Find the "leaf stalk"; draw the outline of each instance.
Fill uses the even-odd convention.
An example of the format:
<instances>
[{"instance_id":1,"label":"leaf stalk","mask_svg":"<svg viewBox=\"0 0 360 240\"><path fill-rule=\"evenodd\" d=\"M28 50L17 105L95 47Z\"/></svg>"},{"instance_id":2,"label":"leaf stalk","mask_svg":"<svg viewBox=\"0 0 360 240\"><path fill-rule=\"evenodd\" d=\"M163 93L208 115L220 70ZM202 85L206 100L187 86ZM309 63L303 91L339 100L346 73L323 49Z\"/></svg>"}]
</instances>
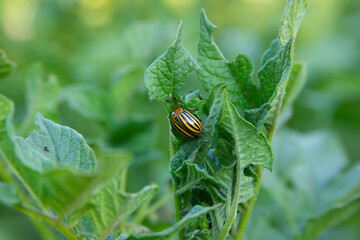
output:
<instances>
[{"instance_id":1,"label":"leaf stalk","mask_svg":"<svg viewBox=\"0 0 360 240\"><path fill-rule=\"evenodd\" d=\"M33 210L28 209L21 206L14 206L13 208L26 214L29 216L34 217L43 221L51 225L57 229L59 231L69 240L80 240L73 232L63 225L57 223L56 219L53 219L47 216Z\"/></svg>"},{"instance_id":2,"label":"leaf stalk","mask_svg":"<svg viewBox=\"0 0 360 240\"><path fill-rule=\"evenodd\" d=\"M237 235L235 238L235 240L240 240L242 239L246 229L247 224L250 218L257 196L259 192L262 175L263 171L263 167L261 166L257 166L257 169L258 179L255 184L254 189L254 196L249 202L248 206L245 210L241 220Z\"/></svg>"},{"instance_id":3,"label":"leaf stalk","mask_svg":"<svg viewBox=\"0 0 360 240\"><path fill-rule=\"evenodd\" d=\"M4 153L0 147L0 153L3 157L3 158L14 174L24 186L25 188L36 203L44 213L49 214L49 212L40 199L33 190L32 188L25 180L13 164L7 157Z\"/></svg>"}]
</instances>

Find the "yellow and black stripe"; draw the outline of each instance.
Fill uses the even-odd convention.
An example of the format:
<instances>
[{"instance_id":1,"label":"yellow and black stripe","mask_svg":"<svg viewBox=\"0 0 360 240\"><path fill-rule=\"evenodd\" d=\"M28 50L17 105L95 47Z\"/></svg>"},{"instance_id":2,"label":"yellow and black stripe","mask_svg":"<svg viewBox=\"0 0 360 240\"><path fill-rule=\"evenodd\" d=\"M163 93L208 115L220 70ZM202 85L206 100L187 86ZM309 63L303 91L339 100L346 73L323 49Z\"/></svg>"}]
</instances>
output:
<instances>
[{"instance_id":1,"label":"yellow and black stripe","mask_svg":"<svg viewBox=\"0 0 360 240\"><path fill-rule=\"evenodd\" d=\"M172 114L171 120L172 124L177 131L182 135L189 138L194 138L201 137L202 135L203 130L203 126L200 119L199 119L188 111L183 108L177 108Z\"/></svg>"}]
</instances>

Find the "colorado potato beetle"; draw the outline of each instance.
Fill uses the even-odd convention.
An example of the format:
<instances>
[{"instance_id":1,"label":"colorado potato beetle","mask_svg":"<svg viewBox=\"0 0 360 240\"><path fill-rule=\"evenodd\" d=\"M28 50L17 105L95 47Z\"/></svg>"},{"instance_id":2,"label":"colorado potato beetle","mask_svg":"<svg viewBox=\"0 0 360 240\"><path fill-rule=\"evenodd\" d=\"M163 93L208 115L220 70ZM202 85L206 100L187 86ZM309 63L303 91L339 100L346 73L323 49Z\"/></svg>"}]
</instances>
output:
<instances>
[{"instance_id":1,"label":"colorado potato beetle","mask_svg":"<svg viewBox=\"0 0 360 240\"><path fill-rule=\"evenodd\" d=\"M180 103L176 103L182 107L180 107L175 109L172 113L171 118L171 122L174 127L179 133L185 137L189 138L193 138L202 137L203 127L201 120L195 115L189 112L193 110L185 110Z\"/></svg>"}]
</instances>

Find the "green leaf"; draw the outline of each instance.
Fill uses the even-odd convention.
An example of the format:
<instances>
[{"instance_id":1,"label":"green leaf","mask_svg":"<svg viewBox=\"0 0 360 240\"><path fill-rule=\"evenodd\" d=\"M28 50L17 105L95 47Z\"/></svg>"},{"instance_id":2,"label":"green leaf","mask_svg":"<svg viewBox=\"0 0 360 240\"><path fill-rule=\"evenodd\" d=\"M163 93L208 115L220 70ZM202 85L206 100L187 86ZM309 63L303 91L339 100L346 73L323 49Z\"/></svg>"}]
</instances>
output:
<instances>
[{"instance_id":1,"label":"green leaf","mask_svg":"<svg viewBox=\"0 0 360 240\"><path fill-rule=\"evenodd\" d=\"M0 49L0 80L4 78L9 75L12 71L14 67L14 64L10 61L7 58L5 52Z\"/></svg>"},{"instance_id":2,"label":"green leaf","mask_svg":"<svg viewBox=\"0 0 360 240\"><path fill-rule=\"evenodd\" d=\"M60 90L60 86L55 76L53 75L46 76L43 67L39 64L35 64L27 70L25 77L26 91L26 98L27 110L25 118L21 126L20 131L22 135L27 134L33 129L33 124L37 112L41 113L47 117L53 120L57 119L58 115L58 103Z\"/></svg>"},{"instance_id":3,"label":"green leaf","mask_svg":"<svg viewBox=\"0 0 360 240\"><path fill-rule=\"evenodd\" d=\"M205 136L209 135L209 137L213 137L215 132L216 132L216 128L221 116L222 108L222 94L225 89L226 89L227 85L223 83L221 83L214 85L214 86L211 90L204 106L203 110L207 117L204 123L204 136Z\"/></svg>"},{"instance_id":4,"label":"green leaf","mask_svg":"<svg viewBox=\"0 0 360 240\"><path fill-rule=\"evenodd\" d=\"M43 204L39 197L41 190L40 184L37 180L39 175L34 171L26 167L18 157L16 153L13 124L12 121L13 117L14 107L12 101L8 99L4 96L0 94L0 155L1 159L14 176L24 185L24 189L26 189L26 193L30 194L34 203L37 207L44 208Z\"/></svg>"},{"instance_id":5,"label":"green leaf","mask_svg":"<svg viewBox=\"0 0 360 240\"><path fill-rule=\"evenodd\" d=\"M306 224L306 225L301 234L294 238L296 240L307 240L316 239L322 232L349 218L360 210L360 199L358 199L344 206L339 207L331 210L316 218L309 219Z\"/></svg>"},{"instance_id":6,"label":"green leaf","mask_svg":"<svg viewBox=\"0 0 360 240\"><path fill-rule=\"evenodd\" d=\"M226 60L222 54L220 50L213 40L211 34L217 27L210 22L207 17L203 8L200 16L200 35L198 44L197 59L199 64L202 69L197 72L198 77L201 83L206 91L210 91L213 86L218 83L223 82L228 84L233 83L233 79L229 71Z\"/></svg>"},{"instance_id":7,"label":"green leaf","mask_svg":"<svg viewBox=\"0 0 360 240\"><path fill-rule=\"evenodd\" d=\"M266 103L261 106L261 107L257 109L253 109L247 110L245 111L244 118L255 126L258 132L261 131L264 124L269 114L272 107L271 104L267 103Z\"/></svg>"},{"instance_id":8,"label":"green leaf","mask_svg":"<svg viewBox=\"0 0 360 240\"><path fill-rule=\"evenodd\" d=\"M241 97L238 108L241 115L245 109L255 108L261 105L262 101L261 102L261 97L257 87L253 83L251 79L254 71L254 65L250 58L244 55L238 55L235 59L235 61L228 64L233 77L238 85L241 91L238 97ZM233 93L229 91L229 94L233 94ZM237 102L239 101L234 101Z\"/></svg>"},{"instance_id":9,"label":"green leaf","mask_svg":"<svg viewBox=\"0 0 360 240\"><path fill-rule=\"evenodd\" d=\"M99 169L96 173L89 175L80 174L76 172L66 169L59 169L46 173L43 177L44 182L42 184L44 193L41 196L45 204L51 207L59 213L59 222L71 213L75 211L89 201L90 197L94 190L115 176L121 173L127 166L132 156L128 152L123 150L110 149L108 150L104 150L99 157L101 158ZM75 222L79 219L73 218L73 222Z\"/></svg>"},{"instance_id":10,"label":"green leaf","mask_svg":"<svg viewBox=\"0 0 360 240\"><path fill-rule=\"evenodd\" d=\"M265 136L261 133L257 132L256 128L251 124L242 118L238 113L234 105L231 103L226 90L223 94L223 112L222 117L220 121L220 127L226 132L231 135L235 142L236 156L240 161L241 170L245 168L250 164L257 164L267 168L271 170L272 168L273 156L271 148Z\"/></svg>"},{"instance_id":11,"label":"green leaf","mask_svg":"<svg viewBox=\"0 0 360 240\"><path fill-rule=\"evenodd\" d=\"M305 11L308 5L307 0L288 0L287 3L286 9L281 22L280 33L280 37L279 37L281 45L285 45L291 38L296 37L296 35L300 26L300 25L305 13Z\"/></svg>"},{"instance_id":12,"label":"green leaf","mask_svg":"<svg viewBox=\"0 0 360 240\"><path fill-rule=\"evenodd\" d=\"M233 182L235 170L235 161L230 166L226 167L216 170L214 166L210 166L210 163L214 161L213 159L206 160L206 168L201 168L197 165L186 162L184 162L183 170L181 173L185 179L176 193L179 195L191 189L191 188L205 186L208 190L211 196L214 203L221 203L225 205L226 202L231 202L231 196L233 196ZM241 174L240 193L238 203L242 203L248 201L253 195L253 191L252 178L247 177L242 173ZM223 218L217 218L219 222L219 226L223 226L224 222L225 222L227 213L221 212L226 207L224 206L220 205L214 212L216 215L223 216Z\"/></svg>"},{"instance_id":13,"label":"green leaf","mask_svg":"<svg viewBox=\"0 0 360 240\"><path fill-rule=\"evenodd\" d=\"M230 203L232 200L230 199L234 192L233 186L235 177L236 166L235 161L231 166L222 168L216 173L213 177L217 184L208 184L204 185L208 188L212 188L209 193L214 193L217 195L212 195L212 198L215 199L219 198L224 202ZM243 172L241 172L240 179L240 192L239 196L238 203L243 203L248 201L253 195L253 189L252 178L245 176ZM219 200L215 201L219 203Z\"/></svg>"},{"instance_id":14,"label":"green leaf","mask_svg":"<svg viewBox=\"0 0 360 240\"><path fill-rule=\"evenodd\" d=\"M98 239L104 239L104 237L108 235L113 228L141 206L147 201L154 197L158 189L156 186L149 186L145 187L140 191L136 193L125 193L120 190L120 183L119 178L116 178L96 192L91 198L88 204L86 214L83 216L90 221L91 225L89 229L93 229L93 232L81 233L85 236L89 236L98 237Z\"/></svg>"},{"instance_id":15,"label":"green leaf","mask_svg":"<svg viewBox=\"0 0 360 240\"><path fill-rule=\"evenodd\" d=\"M272 108L267 119L265 124L267 129L273 129L278 119L285 94L289 75L293 60L295 38L307 6L307 0L288 0L284 15L283 16L280 28L279 38L274 40L271 44L270 48L266 51L262 58L262 66L258 73L259 81L260 81L259 90L261 91L264 102L268 102L272 104ZM273 130L267 134L271 140L273 134Z\"/></svg>"},{"instance_id":16,"label":"green leaf","mask_svg":"<svg viewBox=\"0 0 360 240\"><path fill-rule=\"evenodd\" d=\"M221 184L215 178L209 175L206 169L201 169L197 164L193 164L186 162L183 163L186 164L186 168L185 166L181 167L184 169L181 173L183 177L185 180L180 186L176 192L177 196L192 188L201 184L203 184L203 181L211 182L211 183L216 185Z\"/></svg>"},{"instance_id":17,"label":"green leaf","mask_svg":"<svg viewBox=\"0 0 360 240\"><path fill-rule=\"evenodd\" d=\"M225 240L237 214L239 201L248 201L253 195L252 184L246 184L247 182L251 183L251 178L247 177L243 174L243 170L250 164L254 164L261 165L269 169L272 168L273 157L271 149L265 137L262 133L258 133L254 126L246 121L240 116L235 107L231 102L229 98L226 89L223 93L223 113L220 122L220 126L225 132L231 136L235 143L235 151L236 161L235 168L229 170L227 174L223 173L219 174L218 178L223 178L222 182L225 184L219 189L217 195L220 195L222 191L226 190L224 196L226 196L226 203L224 207L218 211L218 215L222 215L216 217L221 225L218 225L219 231L218 239ZM226 171L226 169L220 171Z\"/></svg>"},{"instance_id":18,"label":"green leaf","mask_svg":"<svg viewBox=\"0 0 360 240\"><path fill-rule=\"evenodd\" d=\"M40 191L38 193L39 197L43 204L53 210L59 217L59 223L64 218L66 214L70 213L75 208L89 200L87 198L90 194L88 188L92 190L96 187L92 183L94 176L80 175L79 174L67 169L57 169L48 172L44 174L35 173L30 176L37 178L37 182ZM30 182L31 185L35 183Z\"/></svg>"},{"instance_id":19,"label":"green leaf","mask_svg":"<svg viewBox=\"0 0 360 240\"><path fill-rule=\"evenodd\" d=\"M258 221L253 221L251 220L255 217L252 217L247 227L247 230L244 239L260 239L283 240L287 240L290 238L284 234L283 234L274 227L274 222L267 218L263 211L261 216L262 217L256 220ZM256 213L255 211L255 213L251 214L253 215L257 214ZM254 209L257 211L258 207ZM255 205L259 206L259 204ZM259 202L259 200L256 201ZM258 230L261 229L261 231Z\"/></svg>"},{"instance_id":20,"label":"green leaf","mask_svg":"<svg viewBox=\"0 0 360 240\"><path fill-rule=\"evenodd\" d=\"M262 66L258 73L259 82L259 86L255 85L252 80L252 75L254 71L254 64L246 55L238 55L234 61L229 63L222 54L220 50L215 43L211 35L216 27L208 20L202 9L200 21L200 38L198 44L198 52L197 59L202 69L196 73L205 90L209 91L211 87L220 82L224 82L228 84L228 94L231 101L236 107L242 117L245 111L253 109L259 109L247 112L249 119L258 119L262 114L261 121L251 121L256 124L259 130L266 119L269 109L276 105L267 105L263 106L263 104L272 102L274 97L278 95L279 89L289 74L291 66L291 50L293 46L293 38L289 39L285 46L281 46L278 40L273 41L269 49L264 55L262 61Z\"/></svg>"},{"instance_id":21,"label":"green leaf","mask_svg":"<svg viewBox=\"0 0 360 240\"><path fill-rule=\"evenodd\" d=\"M275 127L275 125L279 116L283 100L285 94L285 90L289 77L292 59L291 52L294 45L294 38L291 38L288 43L284 46L280 47L280 49L275 56L267 60L264 66L259 70L258 75L260 81L259 89L265 102L269 102L271 104L271 108L265 121L266 129L270 129L270 132L268 132L268 136L271 140Z\"/></svg>"},{"instance_id":22,"label":"green leaf","mask_svg":"<svg viewBox=\"0 0 360 240\"><path fill-rule=\"evenodd\" d=\"M341 215L341 207L347 212L346 207L352 204L360 198L360 165L358 164L349 168L347 164L346 154L335 134L331 134L327 132L315 132L304 134L297 133L286 129L277 133L272 144L276 158L273 174L264 173L262 184L263 190L269 197L266 202L260 200L264 197L259 196L260 203L256 206L266 210L269 217L269 222L276 222L277 227L283 234L296 236L308 231L318 234L351 216L350 214ZM254 214L254 221L256 222L263 217L263 210L260 210L260 214ZM315 235L310 235L306 238L306 232L303 239L315 239ZM322 171L324 166L326 166L326 171ZM310 181L303 181L307 179L313 179ZM350 170L342 172L346 168Z\"/></svg>"},{"instance_id":23,"label":"green leaf","mask_svg":"<svg viewBox=\"0 0 360 240\"><path fill-rule=\"evenodd\" d=\"M261 66L264 66L267 61L275 56L281 48L280 41L277 37L276 39L271 42L270 46L265 52L262 57L261 62Z\"/></svg>"},{"instance_id":24,"label":"green leaf","mask_svg":"<svg viewBox=\"0 0 360 240\"><path fill-rule=\"evenodd\" d=\"M357 165L352 166L349 170L342 174L338 174L336 178L334 179L332 183L327 189L323 191L319 202L321 202L316 210L316 215L322 214L330 209L340 207L345 205L359 198L360 198L360 164L355 164Z\"/></svg>"},{"instance_id":25,"label":"green leaf","mask_svg":"<svg viewBox=\"0 0 360 240\"><path fill-rule=\"evenodd\" d=\"M217 207L216 205L211 207L204 207L196 205L178 222L171 227L167 229L160 232L153 233L141 235L139 236L131 235L127 238L123 239L130 240L140 239L157 240L163 240L168 239L174 234L182 229L197 219L205 214L206 214L213 210Z\"/></svg>"},{"instance_id":26,"label":"green leaf","mask_svg":"<svg viewBox=\"0 0 360 240\"><path fill-rule=\"evenodd\" d=\"M172 110L170 103L166 100L171 96L179 96L179 91L189 73L194 70L198 70L200 68L188 51L182 44L181 33L182 35L182 23L180 23L176 39L172 45L168 48L166 52L157 59L146 69L145 74L145 85L148 91L150 101L151 100L157 100L161 101L167 105L169 111Z\"/></svg>"},{"instance_id":27,"label":"green leaf","mask_svg":"<svg viewBox=\"0 0 360 240\"><path fill-rule=\"evenodd\" d=\"M234 146L224 139L219 139L218 143L215 150L213 154L213 157L217 158L222 165L226 166L230 166L234 161L233 152Z\"/></svg>"},{"instance_id":28,"label":"green leaf","mask_svg":"<svg viewBox=\"0 0 360 240\"><path fill-rule=\"evenodd\" d=\"M109 150L101 154L100 168L97 172L90 175L88 174L81 174L70 169L55 169L44 174L32 175L37 177L37 184L40 185L39 189L39 197L44 204L54 210L59 215L58 220L59 222L71 213L88 202L93 191L99 186L113 177L119 174L127 165L131 157L126 151L114 150ZM72 217L72 225L80 219Z\"/></svg>"},{"instance_id":29,"label":"green leaf","mask_svg":"<svg viewBox=\"0 0 360 240\"><path fill-rule=\"evenodd\" d=\"M110 115L110 111L108 94L100 88L93 86L81 84L75 84L69 86L62 89L61 94L61 100L67 102L69 106L78 112L85 117L91 119L99 121L107 121Z\"/></svg>"},{"instance_id":30,"label":"green leaf","mask_svg":"<svg viewBox=\"0 0 360 240\"><path fill-rule=\"evenodd\" d=\"M38 178L37 182L40 186L41 191L39 195L43 203L47 206L51 207L59 216L58 221L60 221L75 210L88 202L93 190L114 176L118 175L127 165L132 156L125 151L119 150L106 150L100 155L101 161L99 164L99 169L95 172L91 173L91 175L77 172L73 169L63 169L59 167L47 172L44 174L37 177ZM75 221L78 219L73 219L71 220Z\"/></svg>"},{"instance_id":31,"label":"green leaf","mask_svg":"<svg viewBox=\"0 0 360 240\"><path fill-rule=\"evenodd\" d=\"M33 130L25 140L19 137L16 138L17 147L17 151L24 164L30 168L39 172L45 172L59 168L68 168L81 173L94 173L97 167L97 163L94 152L92 150L86 143L83 137L73 129L55 123L41 116L41 114L37 114L36 117L35 124L40 127L39 131Z\"/></svg>"},{"instance_id":32,"label":"green leaf","mask_svg":"<svg viewBox=\"0 0 360 240\"><path fill-rule=\"evenodd\" d=\"M234 62L230 63L227 61L214 41L212 37L212 32L217 28L207 18L204 10L202 9L200 19L200 36L198 44L197 60L201 68L201 70L197 72L199 80L206 91L210 91L213 86L221 82L227 83L228 85L229 96L231 100L239 109L241 113L246 109L255 108L256 102L260 100L252 98L255 96L250 96L249 87L253 85L251 81L251 77L254 70L254 64L246 55L238 55Z\"/></svg>"},{"instance_id":33,"label":"green leaf","mask_svg":"<svg viewBox=\"0 0 360 240\"><path fill-rule=\"evenodd\" d=\"M20 204L21 201L18 195L16 187L13 185L1 182L0 183L0 203L4 204L8 206L12 206Z\"/></svg>"},{"instance_id":34,"label":"green leaf","mask_svg":"<svg viewBox=\"0 0 360 240\"><path fill-rule=\"evenodd\" d=\"M205 100L203 100L199 93L199 90L197 90L190 93L185 96L185 103L184 105L185 109L189 109L192 110L196 109L194 113L195 114L200 114L204 105L205 105Z\"/></svg>"},{"instance_id":35,"label":"green leaf","mask_svg":"<svg viewBox=\"0 0 360 240\"><path fill-rule=\"evenodd\" d=\"M285 46L280 48L276 55L268 60L261 68L258 73L258 76L260 81L259 90L263 98L264 102L271 102L276 95L277 89L287 77L290 71L291 65L291 50L294 40L292 37L286 44Z\"/></svg>"},{"instance_id":36,"label":"green leaf","mask_svg":"<svg viewBox=\"0 0 360 240\"><path fill-rule=\"evenodd\" d=\"M6 166L11 172L25 187L20 189L26 189L26 193L30 194L34 203L36 207L45 208L43 203L40 199L39 194L40 196L42 191L39 183L41 182L40 177L38 173L24 166L17 156L16 151L14 140L12 120L13 116L13 103L8 99L0 94L0 134L0 155L1 159L6 165Z\"/></svg>"},{"instance_id":37,"label":"green leaf","mask_svg":"<svg viewBox=\"0 0 360 240\"><path fill-rule=\"evenodd\" d=\"M286 88L286 93L283 100L283 104L282 111L285 110L292 105L294 101L297 97L305 85L307 72L307 67L306 62L294 62L292 66L291 71L288 82Z\"/></svg>"}]
</instances>

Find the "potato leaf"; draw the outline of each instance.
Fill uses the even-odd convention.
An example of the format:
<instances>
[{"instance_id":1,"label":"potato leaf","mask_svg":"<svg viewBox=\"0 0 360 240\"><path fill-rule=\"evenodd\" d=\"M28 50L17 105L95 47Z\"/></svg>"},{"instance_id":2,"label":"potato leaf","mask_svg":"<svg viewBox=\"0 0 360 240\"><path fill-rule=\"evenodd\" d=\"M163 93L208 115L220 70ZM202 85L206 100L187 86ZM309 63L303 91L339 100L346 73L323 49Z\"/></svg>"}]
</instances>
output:
<instances>
[{"instance_id":1,"label":"potato leaf","mask_svg":"<svg viewBox=\"0 0 360 240\"><path fill-rule=\"evenodd\" d=\"M231 135L235 142L235 146L236 156L239 161L241 169L245 168L250 164L257 164L267 168L271 170L272 168L273 156L271 148L266 138L262 133L258 133L255 127L251 124L242 118L236 110L235 106L231 103L226 90L223 95L223 112L222 117L220 121L220 127L226 132Z\"/></svg>"},{"instance_id":2,"label":"potato leaf","mask_svg":"<svg viewBox=\"0 0 360 240\"><path fill-rule=\"evenodd\" d=\"M294 53L294 44L296 36L307 7L307 0L288 0L286 8L281 23L279 37L272 42L269 48L262 57L262 66L258 73L260 84L263 83L262 87L266 92L265 99L269 98L269 102L273 106L265 123L267 129L274 129L274 125L278 119L285 94L288 82L290 70L292 68ZM270 92L275 88L275 92ZM275 59L277 55L279 58ZM283 48L285 52L281 50Z\"/></svg>"},{"instance_id":3,"label":"potato leaf","mask_svg":"<svg viewBox=\"0 0 360 240\"><path fill-rule=\"evenodd\" d=\"M316 239L324 230L328 229L345 220L352 216L360 210L360 199L357 199L343 206L338 207L330 210L326 212L322 215L315 218L312 218L308 220L305 227L302 231L302 233L294 238L296 240L301 240Z\"/></svg>"},{"instance_id":4,"label":"potato leaf","mask_svg":"<svg viewBox=\"0 0 360 240\"><path fill-rule=\"evenodd\" d=\"M239 107L241 112L245 109L255 107L253 101L247 93L248 85L251 84L251 77L254 67L252 61L247 57L243 55L239 55L233 63L229 63L222 54L212 37L212 32L217 28L208 19L203 9L200 18L200 36L198 44L197 60L201 68L197 73L200 81L206 91L210 91L213 86L221 82L227 83L229 92L230 98L235 105Z\"/></svg>"},{"instance_id":5,"label":"potato leaf","mask_svg":"<svg viewBox=\"0 0 360 240\"><path fill-rule=\"evenodd\" d=\"M145 239L148 240L163 240L167 239L174 234L179 231L193 221L197 219L201 216L208 213L213 210L217 207L216 205L211 207L204 207L196 205L178 222L169 228L164 230L160 232L153 233L141 235L140 236L130 235L130 236L126 238L122 238L120 239L127 240Z\"/></svg>"},{"instance_id":6,"label":"potato leaf","mask_svg":"<svg viewBox=\"0 0 360 240\"><path fill-rule=\"evenodd\" d=\"M248 201L253 195L253 188L247 184L250 178L243 175L243 170L250 164L260 165L271 170L273 159L271 148L263 134L258 132L253 125L247 122L240 116L235 107L231 102L229 98L226 89L223 93L223 113L220 122L220 127L231 136L235 143L235 148L236 164L234 169L226 174L221 173L220 177L222 177L224 184L221 189L223 191L227 189L224 186L230 186L225 192L226 200L226 204L222 209L218 210L218 215L227 216L220 219L220 226L218 223L219 235L215 234L218 239L226 239L232 224L237 214L239 201L243 200ZM240 196L245 195L245 200ZM220 229L223 223L223 227Z\"/></svg>"},{"instance_id":7,"label":"potato leaf","mask_svg":"<svg viewBox=\"0 0 360 240\"><path fill-rule=\"evenodd\" d=\"M32 131L29 136L25 140L19 137L15 138L18 145L18 152L25 165L34 170L40 172L45 172L59 168L68 168L81 173L94 173L97 167L97 163L94 152L86 143L83 137L73 129L55 123L37 114L35 124L40 127L40 131Z\"/></svg>"},{"instance_id":8,"label":"potato leaf","mask_svg":"<svg viewBox=\"0 0 360 240\"><path fill-rule=\"evenodd\" d=\"M288 76L291 66L291 49L293 45L293 38L289 39L285 45L281 46L278 40L274 41L269 49L264 55L262 60L263 64L258 73L259 83L257 87L253 82L252 77L254 70L254 64L246 55L238 55L233 62L228 62L222 54L212 37L212 33L216 28L206 17L204 10L202 10L200 20L200 38L198 44L198 48L197 59L202 70L198 71L198 77L205 90L209 91L214 85L220 82L224 82L228 84L228 94L231 101L236 107L241 116L243 116L260 130L274 104L268 105L277 94L281 85Z\"/></svg>"},{"instance_id":9,"label":"potato leaf","mask_svg":"<svg viewBox=\"0 0 360 240\"><path fill-rule=\"evenodd\" d=\"M182 35L182 22L180 24L176 38L173 44L168 48L166 52L157 59L146 69L145 74L145 79L144 79L146 88L147 88L150 100L157 100L161 101L168 106L168 110L171 111L170 104L167 100L170 96L178 96L180 88L184 83L186 78L191 71L200 69L199 67L188 51L182 44L181 33Z\"/></svg>"},{"instance_id":10,"label":"potato leaf","mask_svg":"<svg viewBox=\"0 0 360 240\"><path fill-rule=\"evenodd\" d=\"M335 134L323 131L319 131L306 134L284 129L275 136L273 143L276 159L273 173L264 175L262 184L263 190L259 197L259 211L255 211L253 218L255 223L264 217L263 212L266 208L268 221L274 223L273 227L288 238L301 239L314 239L325 230L336 225L349 218L359 210L360 186L360 165L356 164L344 172L348 167L347 157ZM249 232L253 232L257 227L250 224ZM327 166L325 172L321 166Z\"/></svg>"},{"instance_id":11,"label":"potato leaf","mask_svg":"<svg viewBox=\"0 0 360 240\"><path fill-rule=\"evenodd\" d=\"M308 5L308 4L307 0L288 0L284 15L283 16L280 29L280 37L279 37L281 45L285 45L292 37L295 37L298 31L303 18L305 14L305 11Z\"/></svg>"},{"instance_id":12,"label":"potato leaf","mask_svg":"<svg viewBox=\"0 0 360 240\"><path fill-rule=\"evenodd\" d=\"M81 221L80 219L78 228L85 231L81 233L84 236L88 236L96 237L99 239L104 239L116 225L122 221L141 206L147 201L154 197L158 189L156 186L147 186L138 192L136 193L125 193L121 191L119 178L115 178L96 192L85 207L86 211ZM84 223L92 225L84 228Z\"/></svg>"},{"instance_id":13,"label":"potato leaf","mask_svg":"<svg viewBox=\"0 0 360 240\"><path fill-rule=\"evenodd\" d=\"M94 190L122 172L127 166L132 156L127 151L121 150L109 150L102 153L99 169L94 173L90 175L88 174L81 174L68 169L58 169L49 172L43 175L43 182L38 181L42 183L44 194L41 196L45 204L56 210L59 214L59 219L64 218L77 209L81 207L88 202Z\"/></svg>"},{"instance_id":14,"label":"potato leaf","mask_svg":"<svg viewBox=\"0 0 360 240\"><path fill-rule=\"evenodd\" d=\"M259 81L260 81L259 90L261 93L264 102L271 102L275 96L277 92L279 86L287 77L290 71L291 65L291 50L293 43L293 38L291 38L285 45L284 47L281 47L274 57L270 58L261 68L258 73Z\"/></svg>"}]
</instances>

